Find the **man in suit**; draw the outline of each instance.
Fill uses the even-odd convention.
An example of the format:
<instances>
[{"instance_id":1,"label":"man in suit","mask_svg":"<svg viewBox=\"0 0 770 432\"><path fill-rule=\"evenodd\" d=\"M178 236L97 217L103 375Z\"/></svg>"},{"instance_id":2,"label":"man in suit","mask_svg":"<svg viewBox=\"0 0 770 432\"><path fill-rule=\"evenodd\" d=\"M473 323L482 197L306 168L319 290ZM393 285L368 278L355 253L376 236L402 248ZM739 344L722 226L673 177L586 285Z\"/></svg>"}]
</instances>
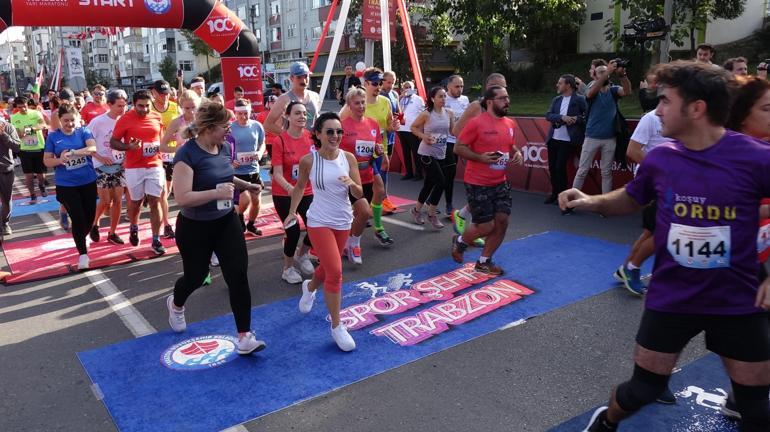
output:
<instances>
[{"instance_id":1,"label":"man in suit","mask_svg":"<svg viewBox=\"0 0 770 432\"><path fill-rule=\"evenodd\" d=\"M352 65L345 65L344 69L345 73L345 77L341 80L338 89L338 98L340 105L345 105L345 97L348 90L352 87L361 85L360 79L354 75Z\"/></svg>"},{"instance_id":2,"label":"man in suit","mask_svg":"<svg viewBox=\"0 0 770 432\"><path fill-rule=\"evenodd\" d=\"M571 74L561 75L556 85L556 90L560 94L553 99L549 110L546 114L546 119L552 123L549 133L547 143L549 168L552 190L551 195L545 200L545 204L552 204L556 202L559 193L567 189L567 163L571 152L573 148L581 145L584 139L585 121L587 113L587 103L585 97L576 93L577 85L575 77Z\"/></svg>"}]
</instances>

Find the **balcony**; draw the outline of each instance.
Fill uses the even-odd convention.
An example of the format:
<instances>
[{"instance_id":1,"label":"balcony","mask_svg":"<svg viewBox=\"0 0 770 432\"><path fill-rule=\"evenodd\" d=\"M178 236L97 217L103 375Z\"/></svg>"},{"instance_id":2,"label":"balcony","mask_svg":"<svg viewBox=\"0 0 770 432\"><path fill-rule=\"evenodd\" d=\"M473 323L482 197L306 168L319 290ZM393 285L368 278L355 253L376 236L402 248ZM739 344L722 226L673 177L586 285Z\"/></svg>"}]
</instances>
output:
<instances>
[{"instance_id":1,"label":"balcony","mask_svg":"<svg viewBox=\"0 0 770 432\"><path fill-rule=\"evenodd\" d=\"M279 25L281 22L281 16L278 14L274 14L276 15L271 15L269 18L269 25Z\"/></svg>"},{"instance_id":2,"label":"balcony","mask_svg":"<svg viewBox=\"0 0 770 432\"><path fill-rule=\"evenodd\" d=\"M279 40L279 41L270 42L270 49L273 50L281 50L282 48L282 41Z\"/></svg>"}]
</instances>

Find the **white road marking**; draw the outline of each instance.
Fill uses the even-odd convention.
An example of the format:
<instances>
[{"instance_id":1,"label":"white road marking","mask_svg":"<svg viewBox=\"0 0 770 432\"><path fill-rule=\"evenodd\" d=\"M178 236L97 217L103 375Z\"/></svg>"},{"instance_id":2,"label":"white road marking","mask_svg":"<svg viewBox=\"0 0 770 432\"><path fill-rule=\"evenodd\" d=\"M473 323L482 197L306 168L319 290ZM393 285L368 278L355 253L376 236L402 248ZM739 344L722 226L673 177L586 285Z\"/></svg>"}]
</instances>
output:
<instances>
[{"instance_id":1,"label":"white road marking","mask_svg":"<svg viewBox=\"0 0 770 432\"><path fill-rule=\"evenodd\" d=\"M518 320L517 320L502 326L503 327L498 328L498 331L501 331L509 329L523 324L526 323L526 319L520 319Z\"/></svg>"},{"instance_id":2,"label":"white road marking","mask_svg":"<svg viewBox=\"0 0 770 432\"><path fill-rule=\"evenodd\" d=\"M248 429L242 425L237 425L229 428L225 429L219 432L248 432Z\"/></svg>"},{"instance_id":3,"label":"white road marking","mask_svg":"<svg viewBox=\"0 0 770 432\"><path fill-rule=\"evenodd\" d=\"M403 227L417 231L426 231L425 227L409 222L405 222L388 216L383 216L382 221L386 222Z\"/></svg>"}]
</instances>

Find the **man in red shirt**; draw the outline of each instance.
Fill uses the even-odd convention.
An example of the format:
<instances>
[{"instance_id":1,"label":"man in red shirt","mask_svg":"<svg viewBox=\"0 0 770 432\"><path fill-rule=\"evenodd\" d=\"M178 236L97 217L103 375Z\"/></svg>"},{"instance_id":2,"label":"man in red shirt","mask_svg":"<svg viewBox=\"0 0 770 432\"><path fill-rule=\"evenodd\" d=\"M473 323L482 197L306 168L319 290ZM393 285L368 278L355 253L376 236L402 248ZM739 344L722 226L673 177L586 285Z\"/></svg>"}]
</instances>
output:
<instances>
[{"instance_id":1,"label":"man in red shirt","mask_svg":"<svg viewBox=\"0 0 770 432\"><path fill-rule=\"evenodd\" d=\"M98 84L94 86L92 91L93 101L86 103L80 111L81 118L86 125L90 123L94 118L108 111L109 107L106 102L105 97L106 90L103 85Z\"/></svg>"},{"instance_id":2,"label":"man in red shirt","mask_svg":"<svg viewBox=\"0 0 770 432\"><path fill-rule=\"evenodd\" d=\"M148 90L140 90L133 94L133 108L116 122L110 142L111 149L125 151L125 181L130 197L127 211L130 222L130 243L134 246L139 245L138 228L138 219L142 201L146 196L149 207L152 235L152 249L158 256L166 252L160 241L161 212L160 199L165 184L165 176L159 151L160 141L163 130L161 114L151 111L152 97Z\"/></svg>"},{"instance_id":3,"label":"man in red shirt","mask_svg":"<svg viewBox=\"0 0 770 432\"><path fill-rule=\"evenodd\" d=\"M491 86L485 92L481 103L486 108L485 112L472 119L463 129L457 140L454 150L456 155L467 160L464 177L468 201L472 217L472 223L461 236L454 235L452 246L452 257L457 263L462 263L464 250L478 237L486 237L486 243L480 257L475 266L476 271L496 275L502 274L504 270L492 263L491 258L502 242L506 232L511 211L512 199L505 171L509 161L520 164L523 159L521 152L514 146L516 125L513 120L506 117L510 102L506 88L499 86Z\"/></svg>"}]
</instances>

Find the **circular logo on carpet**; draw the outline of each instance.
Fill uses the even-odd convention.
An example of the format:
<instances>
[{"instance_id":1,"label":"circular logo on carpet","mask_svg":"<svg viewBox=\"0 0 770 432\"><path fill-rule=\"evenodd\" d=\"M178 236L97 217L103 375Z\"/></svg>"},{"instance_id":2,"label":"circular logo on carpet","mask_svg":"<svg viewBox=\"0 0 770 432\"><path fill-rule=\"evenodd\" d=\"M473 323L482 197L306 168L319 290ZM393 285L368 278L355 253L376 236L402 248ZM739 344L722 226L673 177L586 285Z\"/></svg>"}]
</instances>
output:
<instances>
[{"instance_id":1,"label":"circular logo on carpet","mask_svg":"<svg viewBox=\"0 0 770 432\"><path fill-rule=\"evenodd\" d=\"M237 339L235 337L226 335L206 335L185 340L170 347L163 352L161 356L161 361L166 367L176 370L188 370L186 371L207 369L219 366L228 362L237 357L236 350Z\"/></svg>"}]
</instances>

